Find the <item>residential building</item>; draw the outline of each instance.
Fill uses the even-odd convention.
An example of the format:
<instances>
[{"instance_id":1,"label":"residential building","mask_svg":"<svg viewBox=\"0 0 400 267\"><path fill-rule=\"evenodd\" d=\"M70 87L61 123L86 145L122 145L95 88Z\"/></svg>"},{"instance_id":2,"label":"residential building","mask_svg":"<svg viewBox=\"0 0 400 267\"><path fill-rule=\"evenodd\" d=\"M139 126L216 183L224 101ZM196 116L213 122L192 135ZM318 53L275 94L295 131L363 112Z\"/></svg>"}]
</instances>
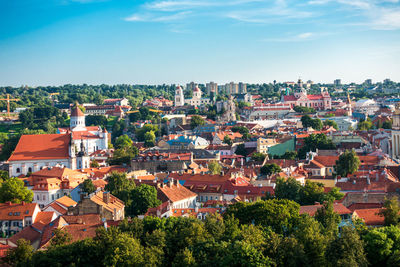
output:
<instances>
[{"instance_id":1,"label":"residential building","mask_svg":"<svg viewBox=\"0 0 400 267\"><path fill-rule=\"evenodd\" d=\"M391 131L392 141L392 154L393 158L400 158L400 112L399 105L397 105L396 108L395 112L393 114L392 133Z\"/></svg>"},{"instance_id":2,"label":"residential building","mask_svg":"<svg viewBox=\"0 0 400 267\"><path fill-rule=\"evenodd\" d=\"M52 202L66 195L70 194L71 191L80 184L87 178L86 174L78 171L66 168L56 167L48 167L41 170L31 174L28 180L34 194L33 202L37 203L42 208L48 205Z\"/></svg>"},{"instance_id":3,"label":"residential building","mask_svg":"<svg viewBox=\"0 0 400 267\"><path fill-rule=\"evenodd\" d=\"M197 194L191 191L182 185L181 185L179 180L174 180L172 177L167 184L163 183L157 183L157 198L163 202L169 202L171 208L174 209L178 208L180 209L193 208L196 206L196 202Z\"/></svg>"},{"instance_id":4,"label":"residential building","mask_svg":"<svg viewBox=\"0 0 400 267\"><path fill-rule=\"evenodd\" d=\"M117 198L106 191L100 191L87 195L81 195L81 199L76 206L68 208L68 215L98 214L99 214L101 218L108 220L116 221L124 219L124 210L125 206L123 202Z\"/></svg>"},{"instance_id":5,"label":"residential building","mask_svg":"<svg viewBox=\"0 0 400 267\"><path fill-rule=\"evenodd\" d=\"M209 96L212 91L214 94L218 94L218 84L214 82L210 82L206 84L207 93Z\"/></svg>"},{"instance_id":6,"label":"residential building","mask_svg":"<svg viewBox=\"0 0 400 267\"><path fill-rule=\"evenodd\" d=\"M34 203L24 203L26 202L18 203L14 203L9 202L5 203L0 203L0 232L6 235L11 235L21 231L24 227L31 225L36 222L36 219L40 211L38 204Z\"/></svg>"},{"instance_id":7,"label":"residential building","mask_svg":"<svg viewBox=\"0 0 400 267\"><path fill-rule=\"evenodd\" d=\"M108 105L123 106L128 106L129 104L129 100L125 98L120 98L116 99L106 99L103 101L104 105Z\"/></svg>"},{"instance_id":8,"label":"residential building","mask_svg":"<svg viewBox=\"0 0 400 267\"><path fill-rule=\"evenodd\" d=\"M58 128L57 131L58 134L66 134L70 133L72 138L72 146L79 148L82 143L84 148L87 153L92 153L99 150L107 150L110 136L106 129L103 129L99 126L85 126L85 116L79 107L75 106L71 111L70 128Z\"/></svg>"},{"instance_id":9,"label":"residential building","mask_svg":"<svg viewBox=\"0 0 400 267\"><path fill-rule=\"evenodd\" d=\"M246 94L247 92L247 84L245 83L239 82L238 87L238 93L241 94Z\"/></svg>"},{"instance_id":10,"label":"residential building","mask_svg":"<svg viewBox=\"0 0 400 267\"><path fill-rule=\"evenodd\" d=\"M131 170L142 170L144 169L151 173L165 171L180 171L186 169L188 165L192 162L193 158L192 157L192 153L165 153L157 151L149 152L140 154L131 161Z\"/></svg>"}]
</instances>

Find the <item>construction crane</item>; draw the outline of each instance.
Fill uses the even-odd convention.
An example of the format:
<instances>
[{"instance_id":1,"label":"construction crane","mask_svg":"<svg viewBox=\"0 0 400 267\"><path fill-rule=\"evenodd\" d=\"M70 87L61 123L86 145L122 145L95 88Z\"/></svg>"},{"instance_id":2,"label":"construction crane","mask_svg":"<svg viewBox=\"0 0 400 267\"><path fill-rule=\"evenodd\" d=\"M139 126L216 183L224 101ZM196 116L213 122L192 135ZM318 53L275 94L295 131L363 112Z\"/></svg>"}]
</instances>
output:
<instances>
[{"instance_id":1,"label":"construction crane","mask_svg":"<svg viewBox=\"0 0 400 267\"><path fill-rule=\"evenodd\" d=\"M7 98L4 98L0 99L0 101L7 101L7 108L8 118L11 118L10 113L10 101L18 101L21 99L14 99L10 98L10 96L11 95L7 94Z\"/></svg>"}]
</instances>

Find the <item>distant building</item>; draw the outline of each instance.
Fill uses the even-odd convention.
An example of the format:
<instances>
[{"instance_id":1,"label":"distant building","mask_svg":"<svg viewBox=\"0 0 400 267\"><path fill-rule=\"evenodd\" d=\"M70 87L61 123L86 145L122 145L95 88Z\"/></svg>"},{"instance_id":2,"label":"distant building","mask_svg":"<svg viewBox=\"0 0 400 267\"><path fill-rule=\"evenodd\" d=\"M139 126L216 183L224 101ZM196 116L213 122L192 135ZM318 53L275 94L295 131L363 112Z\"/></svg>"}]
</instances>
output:
<instances>
[{"instance_id":1,"label":"distant building","mask_svg":"<svg viewBox=\"0 0 400 267\"><path fill-rule=\"evenodd\" d=\"M194 91L193 89L193 97L185 100L185 103L191 106L198 107L202 105L208 104L210 103L210 99L208 98L203 98L202 96L202 92L198 87L195 87Z\"/></svg>"},{"instance_id":2,"label":"distant building","mask_svg":"<svg viewBox=\"0 0 400 267\"><path fill-rule=\"evenodd\" d=\"M239 93L239 85L237 83L231 82L226 84L225 85L225 91L228 95L237 94Z\"/></svg>"},{"instance_id":3,"label":"distant building","mask_svg":"<svg viewBox=\"0 0 400 267\"><path fill-rule=\"evenodd\" d=\"M186 85L186 90L189 91L193 91L198 85L197 83L191 82Z\"/></svg>"},{"instance_id":4,"label":"distant building","mask_svg":"<svg viewBox=\"0 0 400 267\"><path fill-rule=\"evenodd\" d=\"M400 115L399 104L398 106L397 104L396 109L393 115L392 131L392 154L393 158L400 158Z\"/></svg>"},{"instance_id":5,"label":"distant building","mask_svg":"<svg viewBox=\"0 0 400 267\"><path fill-rule=\"evenodd\" d=\"M222 120L227 121L236 121L236 107L231 94L229 97L227 108L225 112L222 116Z\"/></svg>"},{"instance_id":6,"label":"distant building","mask_svg":"<svg viewBox=\"0 0 400 267\"><path fill-rule=\"evenodd\" d=\"M339 87L343 84L341 84L341 79L338 79L334 80L334 85L335 87Z\"/></svg>"},{"instance_id":7,"label":"distant building","mask_svg":"<svg viewBox=\"0 0 400 267\"><path fill-rule=\"evenodd\" d=\"M108 105L123 106L128 106L129 104L129 100L125 98L122 98L118 99L105 99L104 101L104 105Z\"/></svg>"},{"instance_id":8,"label":"distant building","mask_svg":"<svg viewBox=\"0 0 400 267\"><path fill-rule=\"evenodd\" d=\"M183 91L181 87L181 86L178 85L175 91L175 107L184 106L185 102Z\"/></svg>"},{"instance_id":9,"label":"distant building","mask_svg":"<svg viewBox=\"0 0 400 267\"><path fill-rule=\"evenodd\" d=\"M210 95L211 92L215 93L213 94L218 94L218 84L214 82L210 82L206 84L206 87L208 95Z\"/></svg>"},{"instance_id":10,"label":"distant building","mask_svg":"<svg viewBox=\"0 0 400 267\"><path fill-rule=\"evenodd\" d=\"M366 79L364 83L364 85L369 86L373 85L372 84L372 79Z\"/></svg>"},{"instance_id":11,"label":"distant building","mask_svg":"<svg viewBox=\"0 0 400 267\"><path fill-rule=\"evenodd\" d=\"M245 83L240 82L238 86L238 92L239 94L243 94L247 93L247 84Z\"/></svg>"},{"instance_id":12,"label":"distant building","mask_svg":"<svg viewBox=\"0 0 400 267\"><path fill-rule=\"evenodd\" d=\"M331 109L332 105L332 101L330 96L328 92L324 90L321 90L321 94L315 95L308 95L306 90L303 86L303 82L299 79L295 90L294 95L283 95L281 100L284 103L290 104L292 107L297 106L301 106L306 107L313 108L317 110L324 110Z\"/></svg>"}]
</instances>

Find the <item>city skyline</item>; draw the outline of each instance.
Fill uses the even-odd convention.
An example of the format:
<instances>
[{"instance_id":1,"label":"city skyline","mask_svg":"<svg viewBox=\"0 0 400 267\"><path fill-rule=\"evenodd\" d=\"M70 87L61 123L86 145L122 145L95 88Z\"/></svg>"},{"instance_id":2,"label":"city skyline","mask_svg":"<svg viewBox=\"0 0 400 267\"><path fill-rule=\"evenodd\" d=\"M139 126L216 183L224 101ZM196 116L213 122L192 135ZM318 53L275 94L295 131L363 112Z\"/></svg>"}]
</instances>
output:
<instances>
[{"instance_id":1,"label":"city skyline","mask_svg":"<svg viewBox=\"0 0 400 267\"><path fill-rule=\"evenodd\" d=\"M21 1L3 1L0 5L0 61L2 65L0 86L83 84L185 84L192 81L214 81L221 85L231 81L251 83L295 81L300 77L305 81L332 83L336 79L341 79L343 83L361 83L370 78L375 82L388 78L394 81L400 81L400 2L396 0L377 1L373 0L322 0L300 1L281 0L271 1L250 0L218 1L194 0L164 1L60 0L25 0Z\"/></svg>"}]
</instances>

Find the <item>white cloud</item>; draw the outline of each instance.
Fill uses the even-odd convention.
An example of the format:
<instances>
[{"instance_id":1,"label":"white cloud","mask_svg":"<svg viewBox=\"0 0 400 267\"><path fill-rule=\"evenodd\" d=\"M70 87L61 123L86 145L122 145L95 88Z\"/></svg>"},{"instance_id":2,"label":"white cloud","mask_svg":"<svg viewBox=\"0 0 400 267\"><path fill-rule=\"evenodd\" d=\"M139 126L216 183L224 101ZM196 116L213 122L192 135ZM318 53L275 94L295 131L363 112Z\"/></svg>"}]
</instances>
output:
<instances>
[{"instance_id":1,"label":"white cloud","mask_svg":"<svg viewBox=\"0 0 400 267\"><path fill-rule=\"evenodd\" d=\"M297 34L297 38L302 39L307 39L313 36L314 34L310 32L305 32L307 33L302 33L298 35Z\"/></svg>"},{"instance_id":2,"label":"white cloud","mask_svg":"<svg viewBox=\"0 0 400 267\"><path fill-rule=\"evenodd\" d=\"M125 21L140 22L140 21L145 22L163 22L176 21L184 18L192 12L187 11L185 12L180 12L172 14L166 15L160 15L158 16L154 14L134 14L124 19Z\"/></svg>"},{"instance_id":3,"label":"white cloud","mask_svg":"<svg viewBox=\"0 0 400 267\"><path fill-rule=\"evenodd\" d=\"M370 14L371 20L370 24L372 28L382 30L399 30L400 28L400 8L394 9L381 8Z\"/></svg>"}]
</instances>

